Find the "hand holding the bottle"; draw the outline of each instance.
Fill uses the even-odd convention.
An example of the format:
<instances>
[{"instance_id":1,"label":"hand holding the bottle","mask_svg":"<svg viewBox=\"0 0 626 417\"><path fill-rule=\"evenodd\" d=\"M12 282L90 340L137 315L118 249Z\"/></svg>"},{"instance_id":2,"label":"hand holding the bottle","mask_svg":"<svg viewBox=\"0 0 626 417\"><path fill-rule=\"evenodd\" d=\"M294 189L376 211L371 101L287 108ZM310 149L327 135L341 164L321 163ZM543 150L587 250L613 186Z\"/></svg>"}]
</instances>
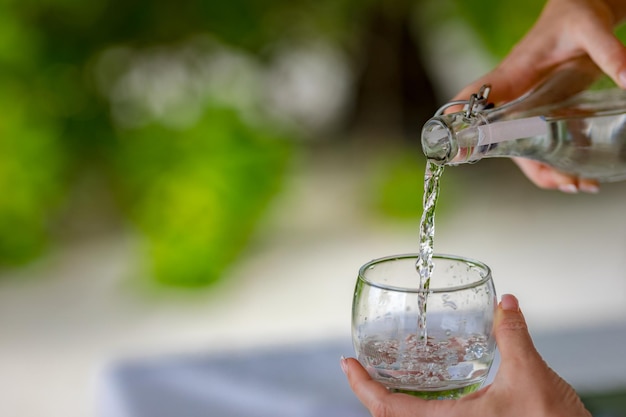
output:
<instances>
[{"instance_id":1,"label":"hand holding the bottle","mask_svg":"<svg viewBox=\"0 0 626 417\"><path fill-rule=\"evenodd\" d=\"M497 103L506 102L519 97L564 64L584 66L594 63L620 86L626 89L626 48L615 36L612 29L626 17L626 0L548 0L540 16L532 28L501 63L492 71L462 90L454 99L466 99L484 84L491 84L492 90L489 100ZM598 192L598 185L596 181L578 178L574 176L559 172L544 164L526 159L516 158L514 160L526 176L539 187L547 189L559 189L565 192L573 193L579 191Z\"/></svg>"},{"instance_id":2,"label":"hand holding the bottle","mask_svg":"<svg viewBox=\"0 0 626 417\"><path fill-rule=\"evenodd\" d=\"M493 384L458 400L425 400L405 394L391 393L381 384L373 380L356 359L342 359L341 365L353 390L362 403L367 407L374 417L464 417L503 416L510 417L545 416L591 417L573 388L548 367L534 347L516 298L511 295L504 295L497 309L494 327L496 338L501 356L501 363Z\"/></svg>"}]
</instances>

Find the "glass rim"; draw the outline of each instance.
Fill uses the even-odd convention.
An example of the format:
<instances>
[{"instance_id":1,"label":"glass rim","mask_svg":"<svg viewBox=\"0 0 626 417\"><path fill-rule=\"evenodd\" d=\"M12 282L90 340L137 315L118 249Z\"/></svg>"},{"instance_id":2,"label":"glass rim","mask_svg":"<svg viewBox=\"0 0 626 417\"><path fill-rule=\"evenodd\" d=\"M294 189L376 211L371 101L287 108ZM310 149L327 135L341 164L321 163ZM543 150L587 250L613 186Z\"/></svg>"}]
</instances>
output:
<instances>
[{"instance_id":1,"label":"glass rim","mask_svg":"<svg viewBox=\"0 0 626 417\"><path fill-rule=\"evenodd\" d=\"M492 280L491 268L483 262L473 259L461 256L437 253L433 254L433 258L437 258L463 262L468 263L483 269L485 273L483 277L479 280L465 284L447 287L422 289L413 287L403 287L374 282L370 279L367 279L365 275L366 270L372 266L386 262L411 258L416 259L420 256L416 253L406 253L408 254L390 255L373 259L361 266L358 272L358 279L371 286L390 291L410 293L444 293L465 290L476 287Z\"/></svg>"}]
</instances>

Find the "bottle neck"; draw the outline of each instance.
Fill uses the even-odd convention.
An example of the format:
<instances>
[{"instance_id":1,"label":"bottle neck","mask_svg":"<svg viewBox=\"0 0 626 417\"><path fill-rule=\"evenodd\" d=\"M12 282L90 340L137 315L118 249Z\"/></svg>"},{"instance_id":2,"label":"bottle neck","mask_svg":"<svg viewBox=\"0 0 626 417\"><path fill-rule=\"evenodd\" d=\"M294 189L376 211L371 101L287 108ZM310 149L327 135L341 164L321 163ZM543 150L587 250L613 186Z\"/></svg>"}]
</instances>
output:
<instances>
[{"instance_id":1,"label":"bottle neck","mask_svg":"<svg viewBox=\"0 0 626 417\"><path fill-rule=\"evenodd\" d=\"M469 117L464 113L456 113L433 117L425 125L422 132L422 148L427 158L439 164L446 165L451 165L474 162L489 156L507 156L503 147L491 146L520 139L536 137L546 137L548 133L548 125L542 116L534 116L510 119L503 119L496 111L483 114L477 114Z\"/></svg>"}]
</instances>

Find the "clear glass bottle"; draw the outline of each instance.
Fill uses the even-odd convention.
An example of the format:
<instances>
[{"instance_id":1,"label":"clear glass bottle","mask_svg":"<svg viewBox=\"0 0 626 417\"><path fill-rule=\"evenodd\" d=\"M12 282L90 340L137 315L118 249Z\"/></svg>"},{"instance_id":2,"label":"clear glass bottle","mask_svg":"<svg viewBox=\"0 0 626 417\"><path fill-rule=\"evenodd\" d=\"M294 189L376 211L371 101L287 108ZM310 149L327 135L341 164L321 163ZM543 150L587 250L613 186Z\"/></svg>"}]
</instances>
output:
<instances>
[{"instance_id":1,"label":"clear glass bottle","mask_svg":"<svg viewBox=\"0 0 626 417\"><path fill-rule=\"evenodd\" d=\"M626 91L616 88L600 90L587 90L572 96L571 90L586 87L585 83L571 84L572 74L548 82L514 101L495 108L488 104L489 86L485 86L467 102L449 103L424 125L422 132L422 148L428 159L443 165L453 165L475 162L487 157L521 157L536 160L550 165L563 172L574 174L580 177L606 182L626 179ZM444 109L452 105L466 103L464 111L442 115Z\"/></svg>"}]
</instances>

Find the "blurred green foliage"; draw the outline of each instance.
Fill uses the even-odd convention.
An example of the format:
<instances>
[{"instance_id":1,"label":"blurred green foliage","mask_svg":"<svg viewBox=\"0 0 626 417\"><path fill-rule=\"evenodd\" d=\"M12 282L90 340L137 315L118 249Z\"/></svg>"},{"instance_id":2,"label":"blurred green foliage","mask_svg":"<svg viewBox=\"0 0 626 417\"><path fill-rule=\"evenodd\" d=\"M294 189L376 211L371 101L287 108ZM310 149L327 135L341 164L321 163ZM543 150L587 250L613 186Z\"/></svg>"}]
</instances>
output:
<instances>
[{"instance_id":1,"label":"blurred green foliage","mask_svg":"<svg viewBox=\"0 0 626 417\"><path fill-rule=\"evenodd\" d=\"M584 392L580 394L582 400L588 410L595 416L620 417L626 416L626 389L619 389L606 392L585 394Z\"/></svg>"},{"instance_id":2,"label":"blurred green foliage","mask_svg":"<svg viewBox=\"0 0 626 417\"><path fill-rule=\"evenodd\" d=\"M405 146L379 156L379 161L374 171L372 180L373 188L368 194L372 197L372 205L380 213L390 219L400 221L419 222L423 208L424 179L426 159L421 156L421 150L411 146ZM458 174L455 170L449 169L444 176L440 186L442 190L438 198L437 207L437 217L445 216L448 212L458 209L459 196L463 185Z\"/></svg>"},{"instance_id":3,"label":"blurred green foliage","mask_svg":"<svg viewBox=\"0 0 626 417\"><path fill-rule=\"evenodd\" d=\"M138 0L0 0L0 193L0 266L20 265L39 256L50 242L54 223L76 180L89 168L106 174L121 207L144 240L152 275L162 282L179 285L203 285L215 281L242 250L269 200L279 189L297 134L269 116L258 84L271 60L275 47L316 36L341 45L350 45L358 35L355 28L371 1L331 0L290 2L286 0L251 0L174 2ZM212 63L225 57L233 62L231 72L249 74L247 85L238 79L224 83L223 78L208 79Z\"/></svg>"},{"instance_id":4,"label":"blurred green foliage","mask_svg":"<svg viewBox=\"0 0 626 417\"><path fill-rule=\"evenodd\" d=\"M375 173L374 190L370 194L374 200L372 205L381 213L391 218L413 220L418 219L423 207L423 197L425 162L425 158L418 158L421 150L412 148L408 148L396 153L382 157Z\"/></svg>"},{"instance_id":5,"label":"blurred green foliage","mask_svg":"<svg viewBox=\"0 0 626 417\"><path fill-rule=\"evenodd\" d=\"M44 249L48 239L49 213L55 206L63 189L64 154L60 140L61 125L51 112L48 94L34 94L33 87L41 78L37 64L38 39L36 34L16 19L10 3L4 1L0 6L0 191L0 262L6 265L21 264L40 254Z\"/></svg>"},{"instance_id":6,"label":"blurred green foliage","mask_svg":"<svg viewBox=\"0 0 626 417\"><path fill-rule=\"evenodd\" d=\"M289 147L277 146L275 137L259 128L252 128L244 123L233 110L208 107L198 122L182 134L173 129L155 125L122 134L118 157L118 165L126 195L127 206L132 207L131 216L150 243L150 257L154 263L156 277L163 282L194 285L207 283L218 278L221 272L236 256L250 234L258 218L269 199L279 187L282 170L288 158Z\"/></svg>"},{"instance_id":7,"label":"blurred green foliage","mask_svg":"<svg viewBox=\"0 0 626 417\"><path fill-rule=\"evenodd\" d=\"M453 0L455 9L461 18L467 22L475 31L487 50L498 59L503 58L510 50L524 35L534 23L539 15L546 1L542 0L510 1L466 0Z\"/></svg>"},{"instance_id":8,"label":"blurred green foliage","mask_svg":"<svg viewBox=\"0 0 626 417\"><path fill-rule=\"evenodd\" d=\"M168 2L128 1L105 1L81 2L69 0L15 1L0 2L0 184L0 265L13 265L26 262L41 254L49 240L51 228L73 182L87 166L97 167L108 175L123 208L145 238L154 274L159 280L173 284L196 285L214 281L243 246L264 206L278 188L289 156L290 143L284 133L268 124L260 128L247 121L229 104L215 105L209 96L196 104L198 115L188 120L186 125L171 128L156 116L130 126L123 126L113 116L116 96L102 90L98 78L97 60L107 49L125 47L133 53L162 44L178 42L198 33L209 33L232 45L258 50L272 38L273 27L256 19L264 14L261 3L252 1L220 2L189 2L185 5ZM133 120L132 109L121 109L127 120ZM106 76L116 78L115 68Z\"/></svg>"},{"instance_id":9,"label":"blurred green foliage","mask_svg":"<svg viewBox=\"0 0 626 417\"><path fill-rule=\"evenodd\" d=\"M23 263L42 252L47 241L48 213L57 203L62 187L63 156L58 138L58 126L52 121L28 110L38 105L18 86L4 85L0 84L0 164L0 241L0 255L5 263L14 265Z\"/></svg>"}]
</instances>

